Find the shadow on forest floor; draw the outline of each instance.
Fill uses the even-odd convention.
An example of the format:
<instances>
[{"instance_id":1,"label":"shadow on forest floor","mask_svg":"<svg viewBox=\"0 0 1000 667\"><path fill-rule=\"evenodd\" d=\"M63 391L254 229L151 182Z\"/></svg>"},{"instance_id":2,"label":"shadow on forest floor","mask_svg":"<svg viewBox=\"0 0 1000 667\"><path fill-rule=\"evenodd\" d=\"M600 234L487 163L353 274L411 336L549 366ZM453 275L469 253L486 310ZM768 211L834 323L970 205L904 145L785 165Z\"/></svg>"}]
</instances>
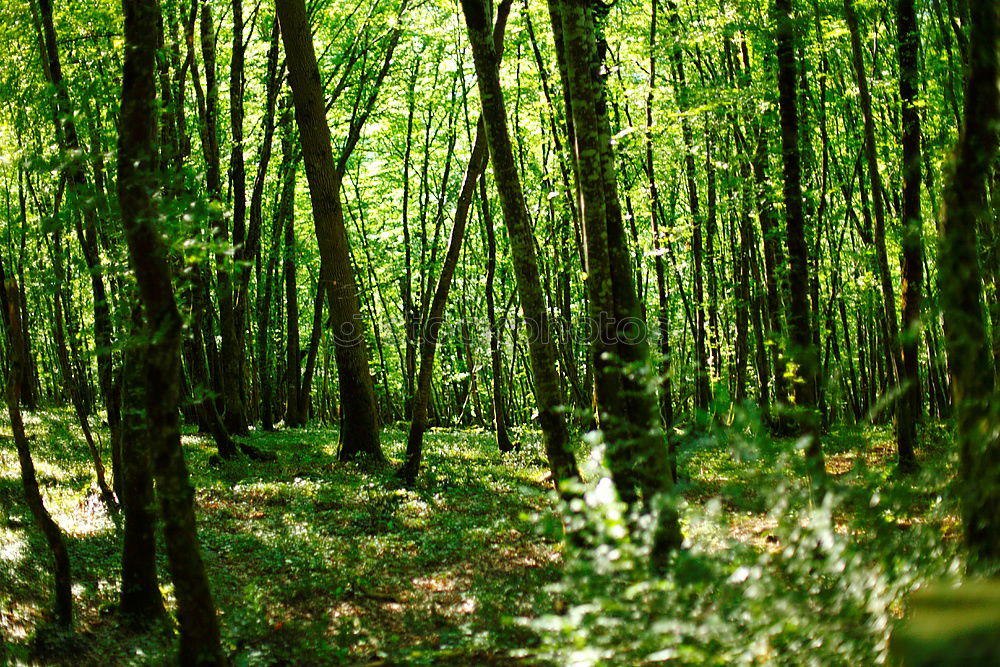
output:
<instances>
[{"instance_id":1,"label":"shadow on forest floor","mask_svg":"<svg viewBox=\"0 0 1000 667\"><path fill-rule=\"evenodd\" d=\"M512 664L510 649L530 649L536 637L516 619L551 613L559 603L544 587L560 577L561 545L538 529L531 519L552 512L539 438L528 435L522 452L501 457L487 432L434 431L427 434L425 465L415 489L398 489L389 471L371 472L335 460L337 431L326 427L253 434L249 442L278 454L275 462L234 461L210 467L211 440L185 431L185 452L197 493L201 542L220 615L226 647L236 665L410 664ZM162 634L132 635L122 632L114 617L120 556L119 530L107 516L92 489L89 458L70 411L50 411L26 415L46 505L69 536L78 624L91 649L66 661L75 665L170 664L173 639ZM761 550L775 548L766 489L783 476L792 481L802 479L801 455L792 440L769 440L754 447L723 434L688 442L681 450L682 491L691 508L718 500L727 513L729 536ZM843 531L871 522L878 494L913 511L892 518L891 530L907 531L908 522L924 521L939 504L950 466L943 429L929 425L924 431L926 472L905 481L893 478L891 437L885 429L843 426L824 437L828 469L845 499L838 509ZM8 659L29 660L32 635L45 620L49 603L49 565L45 545L22 502L16 451L2 433L10 430L0 421L0 663L7 643ZM406 433L387 428L382 441L389 459L400 460ZM161 552L161 587L169 602L173 594ZM937 517L944 533L954 532L954 522Z\"/></svg>"},{"instance_id":2,"label":"shadow on forest floor","mask_svg":"<svg viewBox=\"0 0 1000 667\"><path fill-rule=\"evenodd\" d=\"M538 536L527 515L550 511L542 459L529 446L524 453L502 456L495 451L491 434L479 432L430 432L426 439L426 463L415 489L397 488L390 471L370 472L335 460L337 431L326 427L253 434L247 441L278 454L277 462L236 461L210 467L211 440L185 431L185 453L197 492L200 538L222 623L224 640L235 664L275 665L379 663L507 663L506 650L530 645L532 635L514 619L546 612L553 604L544 587L559 576L560 544ZM120 553L119 533L92 491L89 458L71 413L62 410L25 415L46 505L69 536L78 627L90 643L89 658L76 654L66 661L75 664L170 664L171 638L123 633L114 618ZM49 601L49 565L45 544L22 501L16 452L8 439L0 441L0 634L15 658L29 660L31 634L45 622ZM401 459L405 433L386 429L382 441L389 459ZM161 588L169 600L172 593L161 548Z\"/></svg>"}]
</instances>

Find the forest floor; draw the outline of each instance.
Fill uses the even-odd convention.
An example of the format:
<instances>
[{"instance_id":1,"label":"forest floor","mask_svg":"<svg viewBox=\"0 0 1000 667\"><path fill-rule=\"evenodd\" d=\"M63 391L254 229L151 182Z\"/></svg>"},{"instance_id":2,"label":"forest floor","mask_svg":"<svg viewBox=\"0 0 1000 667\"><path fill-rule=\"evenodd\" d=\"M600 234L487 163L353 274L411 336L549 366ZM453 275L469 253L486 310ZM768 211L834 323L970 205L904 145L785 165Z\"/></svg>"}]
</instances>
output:
<instances>
[{"instance_id":1,"label":"forest floor","mask_svg":"<svg viewBox=\"0 0 1000 667\"><path fill-rule=\"evenodd\" d=\"M515 664L514 649L529 657L537 639L523 621L559 610L562 602L545 587L560 578L562 546L552 528L548 473L536 434L522 433L523 451L500 456L489 433L478 431L431 431L426 437L425 464L415 489L398 489L389 471L372 472L336 462L336 430L324 427L254 435L247 441L277 453L277 462L231 462L210 466L211 440L186 430L183 443L197 496L200 536L227 646L236 665ZM65 662L76 666L168 664L173 639L166 633L126 634L114 618L120 562L120 528L104 511L91 487L90 461L69 411L41 411L25 416L46 505L71 539L77 626L85 641ZM17 458L6 423L0 425L0 662L59 664L33 637L49 607L49 558L22 499ZM946 446L943 427L931 425L923 433L929 445L921 452L928 474L900 481L893 474L891 436L886 428L838 427L825 439L828 468L841 484L861 492L863 498L893 494L909 511L895 510L889 519L900 532L919 522L933 522L949 542L958 534L953 513L941 510L941 495L954 464ZM727 514L728 537L762 550L778 548L762 479L774 474L780 455L749 456L740 445L717 437L691 442L681 456L682 488L690 509L716 502ZM388 458L399 461L406 432L388 427L382 437ZM161 552L161 588L169 601L172 592ZM773 451L794 451L793 441L775 440ZM854 510L849 502L842 510L844 531ZM692 524L689 538L709 539Z\"/></svg>"}]
</instances>

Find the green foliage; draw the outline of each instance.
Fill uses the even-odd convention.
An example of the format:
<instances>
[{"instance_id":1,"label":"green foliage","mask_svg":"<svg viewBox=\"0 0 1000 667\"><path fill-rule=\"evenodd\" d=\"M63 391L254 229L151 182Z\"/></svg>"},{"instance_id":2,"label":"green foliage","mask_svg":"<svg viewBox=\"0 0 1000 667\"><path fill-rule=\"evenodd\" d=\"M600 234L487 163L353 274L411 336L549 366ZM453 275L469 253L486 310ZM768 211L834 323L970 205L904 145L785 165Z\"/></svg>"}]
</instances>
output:
<instances>
[{"instance_id":1,"label":"green foliage","mask_svg":"<svg viewBox=\"0 0 1000 667\"><path fill-rule=\"evenodd\" d=\"M566 605L556 614L523 621L544 638L540 655L561 664L759 664L792 665L881 664L887 660L890 634L900 617L906 596L923 582L941 577L956 578L959 568L953 541L940 541L941 529L953 521L954 503L937 495L945 483L931 475L916 481L887 479L884 460L873 470L863 460L879 433L837 435L831 458L839 462L846 453L860 458L820 503L814 502L802 480L802 456L789 446L778 456L772 440L721 428L681 459L681 471L692 474L687 497L694 499L710 488L711 497L684 506L685 550L675 555L665 576L650 573L648 521L631 530L605 470L593 462L583 500L567 508L580 546L568 554L563 580L551 588ZM947 455L939 450L938 464L950 466Z\"/></svg>"},{"instance_id":2,"label":"green foliage","mask_svg":"<svg viewBox=\"0 0 1000 667\"><path fill-rule=\"evenodd\" d=\"M489 433L433 431L427 435L427 470L413 490L397 489L391 471L368 471L335 462L336 430L308 428L253 436L254 445L279 453L277 463L239 461L208 465L214 449L209 439L187 432L183 439L197 492L199 528L203 554L221 616L224 645L235 665L348 664L379 659L408 664L473 664L533 643L533 634L512 619L552 609L553 599L543 588L557 578L559 535L550 540L537 538L522 514L550 512L536 433L523 434L524 452L501 457ZM78 429L67 412L54 411L30 416L29 427L47 506L72 539L70 546L81 629L87 638L86 649L73 654L74 664L172 665L173 633L158 631L139 636L124 631L116 619L121 534L88 487L88 460ZM26 663L33 655L48 664L62 664L66 655L50 639L31 641L48 598L49 574L44 541L34 528L21 498L16 457L12 446L0 438L0 497L7 511L0 519L0 645ZM406 432L388 429L382 436L389 457L400 458ZM161 587L169 602L172 592L160 546Z\"/></svg>"}]
</instances>

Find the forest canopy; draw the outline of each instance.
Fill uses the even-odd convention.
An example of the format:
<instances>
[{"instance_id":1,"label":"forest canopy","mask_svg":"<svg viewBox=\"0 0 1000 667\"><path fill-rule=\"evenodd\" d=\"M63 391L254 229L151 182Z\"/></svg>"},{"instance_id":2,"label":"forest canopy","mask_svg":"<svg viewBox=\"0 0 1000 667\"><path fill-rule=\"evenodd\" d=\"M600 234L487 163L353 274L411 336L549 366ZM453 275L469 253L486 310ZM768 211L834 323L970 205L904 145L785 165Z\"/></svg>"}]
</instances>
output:
<instances>
[{"instance_id":1,"label":"forest canopy","mask_svg":"<svg viewBox=\"0 0 1000 667\"><path fill-rule=\"evenodd\" d=\"M5 409L0 422L0 659L13 664L906 664L997 664L1000 654L1000 154L1000 7L991 0L499 0L0 0L0 353Z\"/></svg>"}]
</instances>

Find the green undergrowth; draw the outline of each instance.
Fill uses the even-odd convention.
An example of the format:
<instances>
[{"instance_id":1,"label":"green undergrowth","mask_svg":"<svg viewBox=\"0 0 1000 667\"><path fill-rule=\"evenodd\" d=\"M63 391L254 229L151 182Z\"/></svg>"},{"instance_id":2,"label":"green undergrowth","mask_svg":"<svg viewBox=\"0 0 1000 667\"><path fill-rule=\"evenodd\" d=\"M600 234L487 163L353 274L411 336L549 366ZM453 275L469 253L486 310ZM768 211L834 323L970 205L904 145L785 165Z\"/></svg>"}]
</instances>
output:
<instances>
[{"instance_id":1,"label":"green undergrowth","mask_svg":"<svg viewBox=\"0 0 1000 667\"><path fill-rule=\"evenodd\" d=\"M319 427L252 434L246 441L277 454L277 462L208 462L214 451L208 439L185 430L185 452L197 494L200 537L228 651L235 665L632 663L688 656L692 663L750 655L759 661L810 634L776 628L763 603L746 606L747 581L778 600L774 613L800 614L788 622L817 624L836 609L857 611L857 598L837 598L837 576L828 574L814 599L832 605L824 612L787 593L795 585L809 586L813 573L787 567L808 540L845 546L833 568L849 565L856 577L843 585L862 588L875 571L898 586L878 599L887 628L903 613L902 595L932 573L948 570L957 530L947 488L955 468L943 426L929 425L922 431L921 473L904 479L893 472L891 432L885 427L837 426L823 438L836 502L818 505L803 484L802 454L793 439L763 438L749 423L701 436L679 435L682 520L688 547L670 578L658 579L641 574L641 545L618 545L593 557L564 551L538 434L522 432L520 453L498 454L491 434L476 430L428 432L423 471L414 489L401 489L389 470L370 470L336 461L337 430ZM115 611L120 562L120 527L105 514L93 491L89 459L70 412L42 411L26 416L46 505L70 537L78 631L70 640L45 631L50 597L50 567L45 545L22 502L17 458L5 423L0 427L0 662L87 665L170 664L175 639L171 630L129 635L118 623ZM599 536L615 523L613 496L592 495L585 523ZM391 427L382 433L386 455L397 464L402 456L406 432ZM743 625L715 618L729 611L765 619ZM173 593L161 554L161 587L169 602ZM875 642L889 630L884 628L848 639ZM759 650L735 654L725 642L755 645ZM588 482L599 489L602 470L592 465ZM817 528L815 510L823 511L826 523Z\"/></svg>"},{"instance_id":2,"label":"green undergrowth","mask_svg":"<svg viewBox=\"0 0 1000 667\"><path fill-rule=\"evenodd\" d=\"M185 452L197 494L200 539L222 624L225 645L235 665L380 664L505 663L508 650L532 645L532 634L513 621L518 617L552 609L552 596L543 589L557 577L561 552L558 540L538 535L525 516L549 511L547 471L529 432L524 452L500 456L490 434L479 431L427 433L425 465L414 489L399 488L390 469L372 471L336 461L336 429L307 428L254 434L247 441L277 454L277 462L234 461L210 466L211 440L185 431ZM63 529L70 535L78 627L90 648L82 655L75 649L65 664L170 664L173 640L169 633L126 634L116 621L115 610L120 561L120 533L92 493L89 460L69 414L59 411L28 415L28 427L45 502ZM45 545L22 502L16 453L8 439L0 442L0 497L6 520L0 524L0 636L6 643L7 660L50 662L59 662L59 646L34 638L46 618L49 601L49 564ZM406 433L388 428L381 439L388 458L401 459ZM161 589L170 600L172 590L160 554Z\"/></svg>"},{"instance_id":3,"label":"green undergrowth","mask_svg":"<svg viewBox=\"0 0 1000 667\"><path fill-rule=\"evenodd\" d=\"M807 485L802 444L794 439L773 438L747 423L696 436L680 434L678 499L686 547L659 572L650 571L651 532L616 502L599 459L592 460L577 523L587 547L569 549L561 581L550 588L564 604L560 612L524 622L542 637L542 647L531 654L560 664L587 665L681 664L686 665L891 665L889 650L892 631L905 616L910 593L929 582L958 582L961 570L952 486L956 463L943 426L926 426L921 435L921 471L908 477L896 473L891 432L887 427L838 426L823 435L829 491L821 496Z\"/></svg>"}]
</instances>

